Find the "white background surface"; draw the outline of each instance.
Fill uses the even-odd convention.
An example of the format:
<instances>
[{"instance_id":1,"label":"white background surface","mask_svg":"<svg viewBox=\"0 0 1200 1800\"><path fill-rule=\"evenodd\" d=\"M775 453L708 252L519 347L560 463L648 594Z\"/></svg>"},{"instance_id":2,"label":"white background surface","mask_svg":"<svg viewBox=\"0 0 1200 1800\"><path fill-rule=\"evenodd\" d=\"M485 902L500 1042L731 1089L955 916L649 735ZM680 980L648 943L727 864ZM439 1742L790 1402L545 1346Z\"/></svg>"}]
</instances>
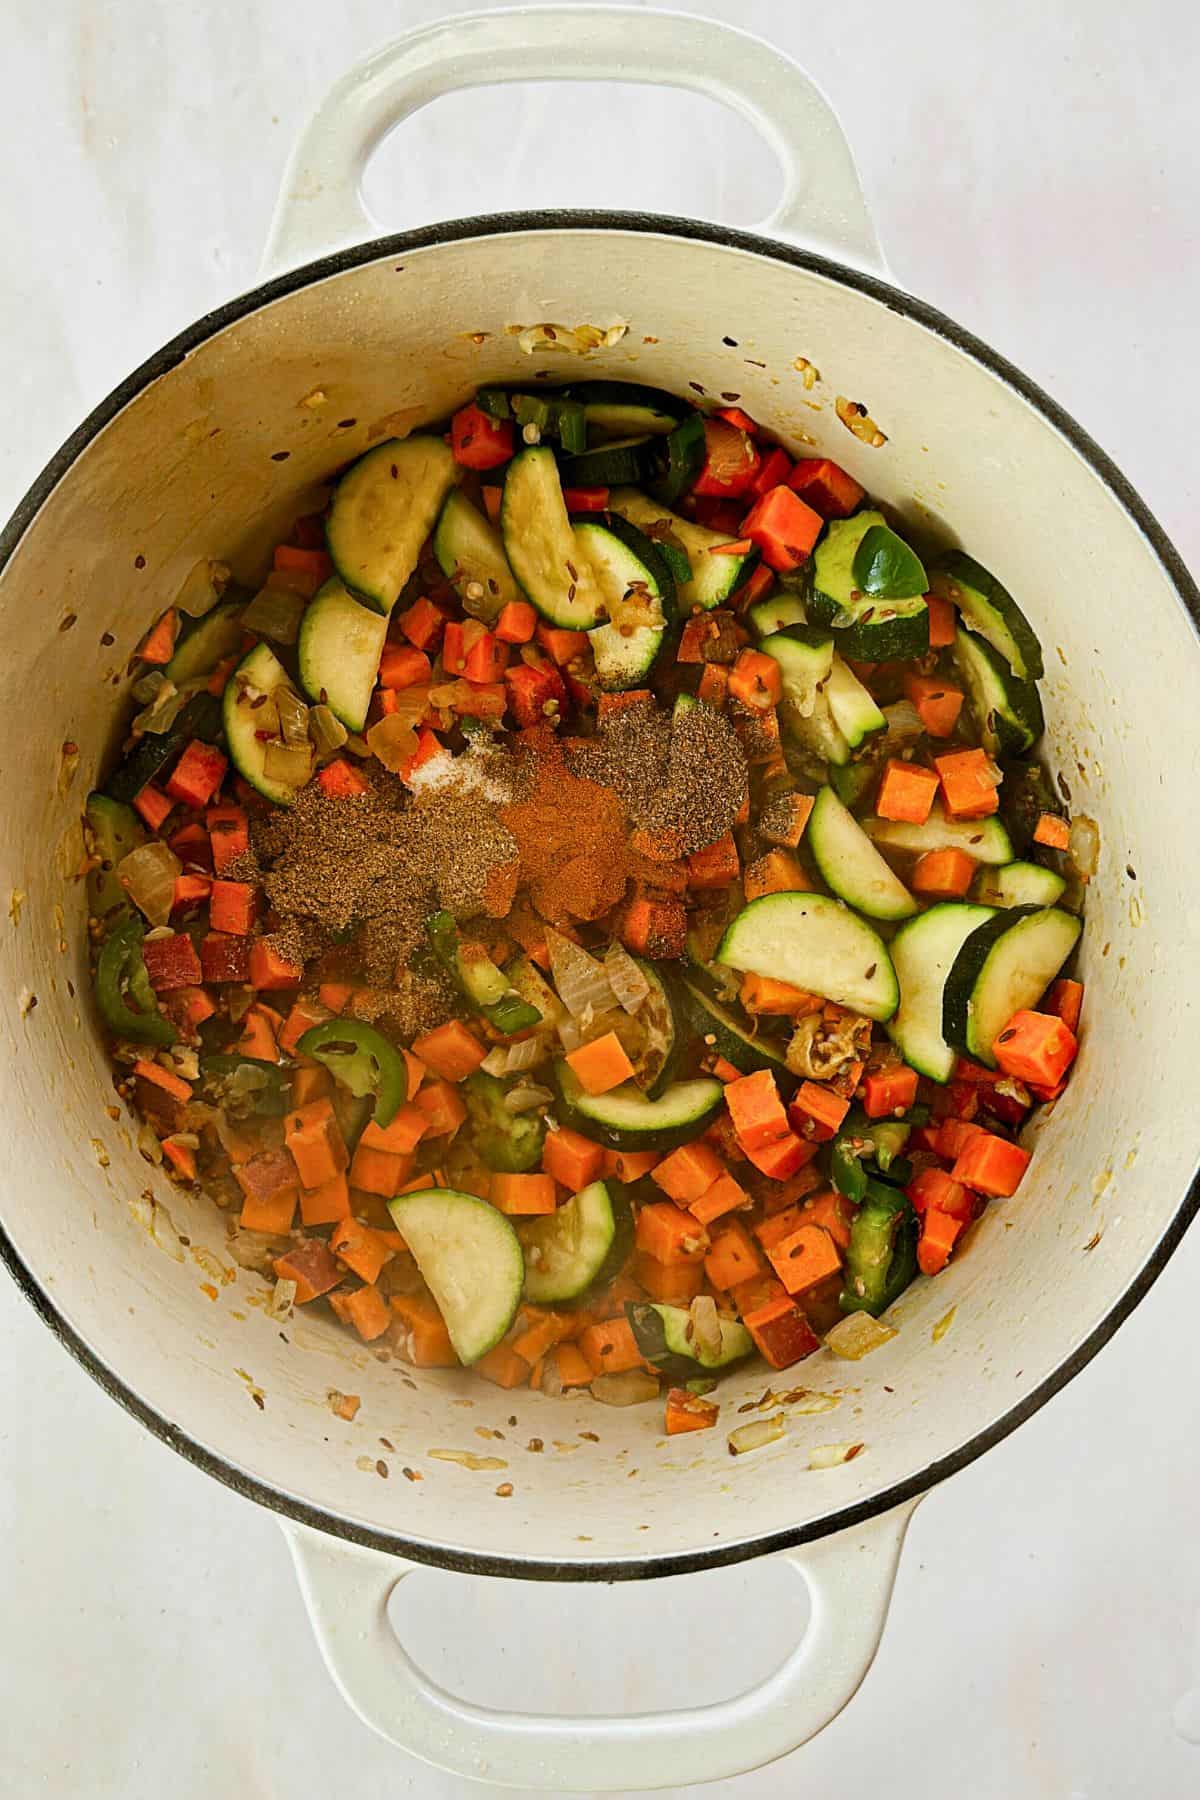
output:
<instances>
[{"instance_id":1,"label":"white background surface","mask_svg":"<svg viewBox=\"0 0 1200 1800\"><path fill-rule=\"evenodd\" d=\"M710 0L707 10L772 38L812 70L846 122L895 279L975 329L1051 390L1119 461L1195 568L1200 567L1197 474L1200 144L1194 128L1200 18L1190 0L872 4ZM747 1800L814 1794L1113 1800L1143 1789L1170 1800L1200 1792L1200 1753L1172 1724L1178 1699L1200 1681L1200 1452L1194 1342L1200 1239L1194 1234L1115 1342L1049 1408L917 1510L880 1658L856 1701L821 1738L788 1762L705 1792ZM0 1718L0 1794L150 1800L459 1797L486 1791L434 1773L375 1741L342 1705L320 1665L275 1523L175 1458L105 1399L0 1278ZM299 124L346 62L383 39L445 10L413 0L7 1L0 297L0 512L5 513L80 417L159 342L252 280L284 158ZM523 205L629 205L747 224L770 209L772 160L741 123L690 97L544 88L444 101L386 146L368 187L387 227ZM405 1608L428 1666L473 1697L570 1710L714 1698L781 1653L793 1620L772 1569L754 1566L657 1588L523 1590L422 1573Z\"/></svg>"}]
</instances>

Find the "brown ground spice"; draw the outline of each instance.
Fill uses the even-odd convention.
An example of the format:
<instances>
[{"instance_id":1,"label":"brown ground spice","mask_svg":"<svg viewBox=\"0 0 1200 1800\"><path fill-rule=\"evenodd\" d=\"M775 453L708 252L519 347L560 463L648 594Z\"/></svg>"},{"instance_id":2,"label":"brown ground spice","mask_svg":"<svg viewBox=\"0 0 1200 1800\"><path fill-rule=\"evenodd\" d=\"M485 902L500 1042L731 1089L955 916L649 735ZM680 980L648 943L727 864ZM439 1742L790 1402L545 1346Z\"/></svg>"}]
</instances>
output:
<instances>
[{"instance_id":1,"label":"brown ground spice","mask_svg":"<svg viewBox=\"0 0 1200 1800\"><path fill-rule=\"evenodd\" d=\"M748 766L736 734L726 718L704 703L670 716L650 700L616 710L601 719L596 737L573 745L570 756L572 770L610 787L620 796L633 826L651 836L671 840L683 856L717 840L729 830L747 792Z\"/></svg>"},{"instance_id":2,"label":"brown ground spice","mask_svg":"<svg viewBox=\"0 0 1200 1800\"><path fill-rule=\"evenodd\" d=\"M528 888L533 905L544 918L554 921L569 917L586 920L597 918L623 899L626 882L627 821L621 801L612 788L570 771L561 745L549 729L520 751L518 759L524 779L522 797L502 808L499 816L517 844L517 865L506 872Z\"/></svg>"}]
</instances>

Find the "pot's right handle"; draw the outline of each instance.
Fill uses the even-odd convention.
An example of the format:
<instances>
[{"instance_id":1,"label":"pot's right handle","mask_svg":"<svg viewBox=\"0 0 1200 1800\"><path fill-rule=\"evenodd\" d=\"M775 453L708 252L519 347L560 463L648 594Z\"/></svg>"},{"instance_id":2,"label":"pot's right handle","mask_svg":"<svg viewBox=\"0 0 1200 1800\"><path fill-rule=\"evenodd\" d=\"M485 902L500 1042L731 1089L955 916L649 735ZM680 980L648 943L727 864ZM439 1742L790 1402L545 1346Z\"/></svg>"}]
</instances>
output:
<instances>
[{"instance_id":1,"label":"pot's right handle","mask_svg":"<svg viewBox=\"0 0 1200 1800\"><path fill-rule=\"evenodd\" d=\"M411 114L446 93L475 86L538 80L609 80L688 88L729 105L754 125L774 149L786 180L781 202L759 228L867 269L882 273L883 261L850 148L836 116L817 84L788 57L756 37L714 20L635 7L562 4L454 16L412 31L377 50L341 77L302 132L285 174L263 261L264 277L381 233L362 202L361 181L371 155L385 136Z\"/></svg>"},{"instance_id":2,"label":"pot's right handle","mask_svg":"<svg viewBox=\"0 0 1200 1800\"><path fill-rule=\"evenodd\" d=\"M744 1773L795 1750L825 1727L852 1698L870 1667L882 1633L905 1532L916 1500L871 1521L783 1557L808 1582L812 1614L801 1643L773 1674L751 1689L719 1704L619 1717L507 1714L460 1699L430 1680L397 1640L386 1612L391 1592L417 1565L353 1546L294 1523L284 1525L319 1646L338 1687L361 1720L398 1747L459 1777L542 1791L618 1792L706 1782Z\"/></svg>"}]
</instances>

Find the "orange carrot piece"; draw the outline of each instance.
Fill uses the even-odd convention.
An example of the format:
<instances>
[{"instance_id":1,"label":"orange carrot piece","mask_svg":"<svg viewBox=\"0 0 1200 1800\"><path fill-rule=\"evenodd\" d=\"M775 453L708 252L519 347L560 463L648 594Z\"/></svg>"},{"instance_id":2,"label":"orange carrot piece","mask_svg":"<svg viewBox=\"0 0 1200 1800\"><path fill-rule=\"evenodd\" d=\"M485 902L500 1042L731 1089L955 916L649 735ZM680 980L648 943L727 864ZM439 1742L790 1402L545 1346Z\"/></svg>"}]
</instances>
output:
<instances>
[{"instance_id":1,"label":"orange carrot piece","mask_svg":"<svg viewBox=\"0 0 1200 1800\"><path fill-rule=\"evenodd\" d=\"M246 937L252 932L257 906L257 890L252 884L224 879L216 879L213 883L210 895L210 923L212 931Z\"/></svg>"},{"instance_id":2,"label":"orange carrot piece","mask_svg":"<svg viewBox=\"0 0 1200 1800\"><path fill-rule=\"evenodd\" d=\"M771 893L812 891L814 885L793 853L783 848L774 848L747 866L743 878L743 889L747 902Z\"/></svg>"},{"instance_id":3,"label":"orange carrot piece","mask_svg":"<svg viewBox=\"0 0 1200 1800\"><path fill-rule=\"evenodd\" d=\"M348 1179L345 1173L339 1173L317 1187L301 1191L300 1210L302 1225L310 1227L332 1224L350 1216L351 1208Z\"/></svg>"},{"instance_id":4,"label":"orange carrot piece","mask_svg":"<svg viewBox=\"0 0 1200 1800\"><path fill-rule=\"evenodd\" d=\"M953 1179L990 1197L1008 1197L1015 1193L1031 1158L1031 1154L1020 1147L990 1133L980 1131L958 1155L951 1171Z\"/></svg>"},{"instance_id":5,"label":"orange carrot piece","mask_svg":"<svg viewBox=\"0 0 1200 1800\"><path fill-rule=\"evenodd\" d=\"M727 832L725 836L687 856L688 884L694 890L722 888L736 880L740 870L740 861L732 832Z\"/></svg>"},{"instance_id":6,"label":"orange carrot piece","mask_svg":"<svg viewBox=\"0 0 1200 1800\"><path fill-rule=\"evenodd\" d=\"M363 1341L370 1342L381 1336L391 1323L391 1314L387 1302L374 1285L368 1284L353 1292L331 1294L331 1305L343 1322L353 1326Z\"/></svg>"},{"instance_id":7,"label":"orange carrot piece","mask_svg":"<svg viewBox=\"0 0 1200 1800\"><path fill-rule=\"evenodd\" d=\"M700 1138L679 1147L665 1156L653 1171L652 1180L678 1205L686 1207L700 1199L724 1172L724 1165L712 1147Z\"/></svg>"},{"instance_id":8,"label":"orange carrot piece","mask_svg":"<svg viewBox=\"0 0 1200 1800\"><path fill-rule=\"evenodd\" d=\"M571 1322L564 1315L528 1305L521 1308L518 1317L519 1334L513 1339L511 1346L515 1353L531 1366L563 1339Z\"/></svg>"},{"instance_id":9,"label":"orange carrot piece","mask_svg":"<svg viewBox=\"0 0 1200 1800\"><path fill-rule=\"evenodd\" d=\"M759 548L764 562L777 573L791 572L805 561L824 525L823 517L805 502L790 486L781 484L763 494L742 521L741 533Z\"/></svg>"},{"instance_id":10,"label":"orange carrot piece","mask_svg":"<svg viewBox=\"0 0 1200 1800\"><path fill-rule=\"evenodd\" d=\"M615 1032L611 1031L569 1053L565 1059L586 1093L595 1096L608 1092L633 1076L633 1066Z\"/></svg>"},{"instance_id":11,"label":"orange carrot piece","mask_svg":"<svg viewBox=\"0 0 1200 1800\"><path fill-rule=\"evenodd\" d=\"M998 784L999 778L995 766L982 749L974 748L934 758L948 814L955 819L971 819L983 817L996 812L999 806Z\"/></svg>"},{"instance_id":12,"label":"orange carrot piece","mask_svg":"<svg viewBox=\"0 0 1200 1800\"><path fill-rule=\"evenodd\" d=\"M939 1273L945 1266L955 1243L965 1226L965 1221L930 1206L923 1214L921 1233L917 1249L918 1267L928 1277Z\"/></svg>"},{"instance_id":13,"label":"orange carrot piece","mask_svg":"<svg viewBox=\"0 0 1200 1800\"><path fill-rule=\"evenodd\" d=\"M798 1219L801 1224L819 1226L827 1233L840 1252L844 1253L849 1247L854 1208L850 1202L834 1189L830 1188L805 1198L800 1205Z\"/></svg>"},{"instance_id":14,"label":"orange carrot piece","mask_svg":"<svg viewBox=\"0 0 1200 1800\"><path fill-rule=\"evenodd\" d=\"M364 1145L360 1142L356 1148L350 1165L349 1180L352 1187L389 1200L399 1192L401 1184L411 1175L413 1157L376 1150Z\"/></svg>"},{"instance_id":15,"label":"orange carrot piece","mask_svg":"<svg viewBox=\"0 0 1200 1800\"><path fill-rule=\"evenodd\" d=\"M948 599L928 593L925 597L929 618L929 643L931 649L945 648L954 643L957 625L957 611Z\"/></svg>"},{"instance_id":16,"label":"orange carrot piece","mask_svg":"<svg viewBox=\"0 0 1200 1800\"><path fill-rule=\"evenodd\" d=\"M763 1357L775 1369L790 1366L820 1348L820 1342L801 1310L791 1298L785 1294L743 1315L743 1322Z\"/></svg>"},{"instance_id":17,"label":"orange carrot piece","mask_svg":"<svg viewBox=\"0 0 1200 1800\"><path fill-rule=\"evenodd\" d=\"M300 1305L307 1304L336 1287L343 1276L325 1242L310 1237L293 1246L281 1257L274 1259L273 1266L277 1278L294 1281L296 1285L295 1304Z\"/></svg>"},{"instance_id":18,"label":"orange carrot piece","mask_svg":"<svg viewBox=\"0 0 1200 1800\"><path fill-rule=\"evenodd\" d=\"M621 913L618 931L622 943L633 952L657 960L670 960L682 954L686 941L687 919L683 902L675 896L661 895L653 898L647 895L637 895L630 900Z\"/></svg>"},{"instance_id":19,"label":"orange carrot piece","mask_svg":"<svg viewBox=\"0 0 1200 1800\"><path fill-rule=\"evenodd\" d=\"M665 1405L664 1429L667 1436L713 1427L717 1424L720 1404L680 1388L673 1388L668 1391Z\"/></svg>"},{"instance_id":20,"label":"orange carrot piece","mask_svg":"<svg viewBox=\"0 0 1200 1800\"><path fill-rule=\"evenodd\" d=\"M504 644L522 644L532 640L538 624L538 616L535 609L526 601L509 601L501 610L495 626L495 634Z\"/></svg>"},{"instance_id":21,"label":"orange carrot piece","mask_svg":"<svg viewBox=\"0 0 1200 1800\"><path fill-rule=\"evenodd\" d=\"M585 632L555 627L542 622L536 626L534 635L536 640L547 652L557 665L564 666L588 648L588 638Z\"/></svg>"},{"instance_id":22,"label":"orange carrot piece","mask_svg":"<svg viewBox=\"0 0 1200 1800\"><path fill-rule=\"evenodd\" d=\"M817 1225L803 1224L776 1244L769 1253L770 1262L789 1294L801 1293L841 1268L841 1255L829 1234Z\"/></svg>"},{"instance_id":23,"label":"orange carrot piece","mask_svg":"<svg viewBox=\"0 0 1200 1800\"><path fill-rule=\"evenodd\" d=\"M297 1168L302 1186L311 1189L320 1187L340 1175L347 1167L349 1157L330 1099L316 1100L288 1114L284 1121L284 1142Z\"/></svg>"},{"instance_id":24,"label":"orange carrot piece","mask_svg":"<svg viewBox=\"0 0 1200 1800\"><path fill-rule=\"evenodd\" d=\"M562 1389L589 1385L593 1378L593 1371L581 1351L572 1343L562 1343L552 1352Z\"/></svg>"},{"instance_id":25,"label":"orange carrot piece","mask_svg":"<svg viewBox=\"0 0 1200 1800\"><path fill-rule=\"evenodd\" d=\"M707 1226L714 1220L729 1212L745 1208L749 1205L749 1196L737 1181L728 1172L722 1172L701 1197L689 1203L689 1211L703 1225Z\"/></svg>"},{"instance_id":26,"label":"orange carrot piece","mask_svg":"<svg viewBox=\"0 0 1200 1800\"><path fill-rule=\"evenodd\" d=\"M547 1133L542 1151L542 1167L545 1174L564 1186L573 1195L598 1177L604 1162L604 1149L570 1128L560 1128Z\"/></svg>"},{"instance_id":27,"label":"orange carrot piece","mask_svg":"<svg viewBox=\"0 0 1200 1800\"><path fill-rule=\"evenodd\" d=\"M741 651L729 676L728 691L731 697L757 711L764 711L778 704L782 697L782 671L774 658L754 649L746 648Z\"/></svg>"},{"instance_id":28,"label":"orange carrot piece","mask_svg":"<svg viewBox=\"0 0 1200 1800\"><path fill-rule=\"evenodd\" d=\"M161 665L169 663L173 655L180 628L180 616L176 608L172 607L166 610L151 628L138 647L136 654L139 659L150 664Z\"/></svg>"},{"instance_id":29,"label":"orange carrot piece","mask_svg":"<svg viewBox=\"0 0 1200 1800\"><path fill-rule=\"evenodd\" d=\"M1070 836L1070 828L1067 820L1053 813L1042 813L1033 832L1033 842L1064 852L1069 848Z\"/></svg>"},{"instance_id":30,"label":"orange carrot piece","mask_svg":"<svg viewBox=\"0 0 1200 1800\"><path fill-rule=\"evenodd\" d=\"M427 1118L426 1137L453 1136L467 1117L467 1109L455 1086L449 1081L439 1079L424 1083L416 1094L414 1103Z\"/></svg>"},{"instance_id":31,"label":"orange carrot piece","mask_svg":"<svg viewBox=\"0 0 1200 1800\"><path fill-rule=\"evenodd\" d=\"M834 1136L844 1120L851 1102L825 1084L804 1080L789 1105L788 1116L792 1126L800 1136L825 1142Z\"/></svg>"},{"instance_id":32,"label":"orange carrot piece","mask_svg":"<svg viewBox=\"0 0 1200 1800\"><path fill-rule=\"evenodd\" d=\"M509 1173L492 1173L488 1198L498 1211L510 1216L533 1216L553 1213L557 1207L557 1189L554 1179L547 1174Z\"/></svg>"},{"instance_id":33,"label":"orange carrot piece","mask_svg":"<svg viewBox=\"0 0 1200 1800\"><path fill-rule=\"evenodd\" d=\"M251 1005L244 1018L242 1032L234 1047L236 1053L242 1056L263 1061L276 1062L280 1060L276 1037L273 1009L258 1005Z\"/></svg>"},{"instance_id":34,"label":"orange carrot piece","mask_svg":"<svg viewBox=\"0 0 1200 1800\"><path fill-rule=\"evenodd\" d=\"M344 1010L355 989L353 984L340 982L321 983L318 989L318 1000L334 1015L340 1015Z\"/></svg>"},{"instance_id":35,"label":"orange carrot piece","mask_svg":"<svg viewBox=\"0 0 1200 1800\"><path fill-rule=\"evenodd\" d=\"M703 670L697 692L697 697L718 711L723 710L730 685L730 672L726 666L714 663L708 663L703 666Z\"/></svg>"},{"instance_id":36,"label":"orange carrot piece","mask_svg":"<svg viewBox=\"0 0 1200 1800\"><path fill-rule=\"evenodd\" d=\"M192 1099L192 1089L189 1083L157 1063L139 1059L134 1063L133 1070L134 1074L158 1087L175 1099L185 1104Z\"/></svg>"},{"instance_id":37,"label":"orange carrot piece","mask_svg":"<svg viewBox=\"0 0 1200 1800\"><path fill-rule=\"evenodd\" d=\"M976 860L958 846L925 852L915 864L910 881L912 891L931 899L953 900L962 898L968 891L977 866Z\"/></svg>"},{"instance_id":38,"label":"orange carrot piece","mask_svg":"<svg viewBox=\"0 0 1200 1800\"><path fill-rule=\"evenodd\" d=\"M196 1153L192 1147L178 1142L171 1136L162 1140L162 1147L164 1155L177 1175L185 1181L194 1182L197 1177Z\"/></svg>"},{"instance_id":39,"label":"orange carrot piece","mask_svg":"<svg viewBox=\"0 0 1200 1800\"><path fill-rule=\"evenodd\" d=\"M1079 1049L1077 1039L1062 1019L1045 1013L1022 1009L1012 1016L993 1044L993 1054L1000 1070L1018 1080L1046 1087L1055 1087L1064 1078Z\"/></svg>"},{"instance_id":40,"label":"orange carrot piece","mask_svg":"<svg viewBox=\"0 0 1200 1800\"><path fill-rule=\"evenodd\" d=\"M446 1326L435 1303L425 1295L394 1295L390 1299L390 1308L400 1324L396 1333L396 1347L412 1366L425 1368L458 1366L458 1359L451 1344Z\"/></svg>"},{"instance_id":41,"label":"orange carrot piece","mask_svg":"<svg viewBox=\"0 0 1200 1800\"><path fill-rule=\"evenodd\" d=\"M916 710L927 733L932 737L949 737L953 735L965 698L963 691L938 676L906 673L904 679L905 693Z\"/></svg>"},{"instance_id":42,"label":"orange carrot piece","mask_svg":"<svg viewBox=\"0 0 1200 1800\"><path fill-rule=\"evenodd\" d=\"M602 1172L605 1177L611 1176L626 1183L632 1184L651 1172L662 1159L662 1152L650 1151L614 1151L604 1150Z\"/></svg>"},{"instance_id":43,"label":"orange carrot piece","mask_svg":"<svg viewBox=\"0 0 1200 1800\"><path fill-rule=\"evenodd\" d=\"M358 1141L366 1148L401 1156L409 1156L428 1130L428 1119L415 1104L407 1103L400 1107L388 1127L381 1127L371 1120L366 1124Z\"/></svg>"},{"instance_id":44,"label":"orange carrot piece","mask_svg":"<svg viewBox=\"0 0 1200 1800\"><path fill-rule=\"evenodd\" d=\"M578 1338L579 1349L587 1360L594 1374L617 1373L641 1366L643 1359L638 1349L632 1328L624 1316L588 1326Z\"/></svg>"},{"instance_id":45,"label":"orange carrot piece","mask_svg":"<svg viewBox=\"0 0 1200 1800\"><path fill-rule=\"evenodd\" d=\"M298 1187L293 1184L290 1188L281 1190L269 1195L247 1193L239 1217L239 1224L242 1229L282 1236L287 1234L291 1229L298 1198ZM234 1169L238 1176L250 1164L243 1164Z\"/></svg>"},{"instance_id":46,"label":"orange carrot piece","mask_svg":"<svg viewBox=\"0 0 1200 1800\"><path fill-rule=\"evenodd\" d=\"M278 1039L278 1047L289 1056L294 1055L299 1038L309 1029L328 1020L332 1015L329 1010L318 1001L310 997L300 997L293 1004Z\"/></svg>"},{"instance_id":47,"label":"orange carrot piece","mask_svg":"<svg viewBox=\"0 0 1200 1800\"><path fill-rule=\"evenodd\" d=\"M461 1021L451 1020L426 1033L415 1041L412 1047L414 1054L437 1075L450 1082L459 1082L476 1071L488 1053L481 1042Z\"/></svg>"},{"instance_id":48,"label":"orange carrot piece","mask_svg":"<svg viewBox=\"0 0 1200 1800\"><path fill-rule=\"evenodd\" d=\"M876 812L881 818L921 825L928 819L938 787L938 777L934 772L919 765L891 758L886 764L876 800Z\"/></svg>"},{"instance_id":49,"label":"orange carrot piece","mask_svg":"<svg viewBox=\"0 0 1200 1800\"><path fill-rule=\"evenodd\" d=\"M789 1132L788 1119L779 1096L774 1077L770 1071L762 1070L743 1077L725 1087L725 1101L739 1141L745 1150L759 1149Z\"/></svg>"},{"instance_id":50,"label":"orange carrot piece","mask_svg":"<svg viewBox=\"0 0 1200 1800\"><path fill-rule=\"evenodd\" d=\"M788 1017L798 1017L821 1009L824 1003L822 997L772 977L747 972L742 977L739 992L739 1001L745 1011L755 1014Z\"/></svg>"},{"instance_id":51,"label":"orange carrot piece","mask_svg":"<svg viewBox=\"0 0 1200 1800\"><path fill-rule=\"evenodd\" d=\"M764 806L759 823L760 834L769 841L785 848L795 849L801 841L815 802L814 796L797 792L776 795Z\"/></svg>"},{"instance_id":52,"label":"orange carrot piece","mask_svg":"<svg viewBox=\"0 0 1200 1800\"><path fill-rule=\"evenodd\" d=\"M1053 982L1037 1010L1058 1016L1073 1034L1078 1035L1084 990L1081 983L1061 976Z\"/></svg>"},{"instance_id":53,"label":"orange carrot piece","mask_svg":"<svg viewBox=\"0 0 1200 1800\"><path fill-rule=\"evenodd\" d=\"M639 1249L663 1264L702 1261L710 1246L708 1234L692 1215L667 1201L649 1203L639 1210L634 1238Z\"/></svg>"},{"instance_id":54,"label":"orange carrot piece","mask_svg":"<svg viewBox=\"0 0 1200 1800\"><path fill-rule=\"evenodd\" d=\"M730 1219L712 1234L710 1250L704 1261L705 1274L713 1287L723 1291L728 1291L761 1273L763 1268L762 1260L746 1226L739 1219Z\"/></svg>"},{"instance_id":55,"label":"orange carrot piece","mask_svg":"<svg viewBox=\"0 0 1200 1800\"><path fill-rule=\"evenodd\" d=\"M381 1270L394 1254L378 1231L351 1217L338 1220L330 1236L330 1247L341 1262L364 1281L370 1283L376 1281Z\"/></svg>"},{"instance_id":56,"label":"orange carrot piece","mask_svg":"<svg viewBox=\"0 0 1200 1800\"><path fill-rule=\"evenodd\" d=\"M527 1384L531 1365L508 1345L498 1343L472 1365L473 1371L502 1389L509 1390Z\"/></svg>"},{"instance_id":57,"label":"orange carrot piece","mask_svg":"<svg viewBox=\"0 0 1200 1800\"><path fill-rule=\"evenodd\" d=\"M705 1266L699 1262L665 1264L642 1252L637 1258L634 1266L636 1278L647 1295L653 1300L662 1304L688 1306L704 1286Z\"/></svg>"},{"instance_id":58,"label":"orange carrot piece","mask_svg":"<svg viewBox=\"0 0 1200 1800\"><path fill-rule=\"evenodd\" d=\"M914 1104L917 1096L918 1082L917 1071L901 1063L872 1072L864 1080L864 1110L869 1118L876 1119L901 1114Z\"/></svg>"}]
</instances>

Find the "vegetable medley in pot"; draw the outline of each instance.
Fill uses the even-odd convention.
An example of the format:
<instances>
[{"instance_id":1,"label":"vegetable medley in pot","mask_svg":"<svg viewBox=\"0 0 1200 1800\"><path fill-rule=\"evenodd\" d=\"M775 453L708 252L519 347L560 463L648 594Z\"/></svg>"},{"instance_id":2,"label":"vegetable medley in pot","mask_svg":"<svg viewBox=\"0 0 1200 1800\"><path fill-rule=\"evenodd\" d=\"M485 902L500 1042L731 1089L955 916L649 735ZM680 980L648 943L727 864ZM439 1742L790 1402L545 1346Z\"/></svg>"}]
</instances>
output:
<instances>
[{"instance_id":1,"label":"vegetable medley in pot","mask_svg":"<svg viewBox=\"0 0 1200 1800\"><path fill-rule=\"evenodd\" d=\"M117 1087L142 1116L145 1151L224 1208L242 1261L274 1274L283 1294L421 1367L468 1365L501 1388L590 1389L609 1404L664 1397L668 1433L713 1425L719 1374L755 1355L779 1371L828 1345L856 1357L891 1335L875 1322L915 1279L942 1272L985 1207L1015 1195L1031 1157L1017 1139L1031 1109L1061 1095L1076 1052L1082 988L1062 972L1075 949L1090 858L1034 752L1042 730L1038 637L1002 582L961 551L926 556L831 459L791 456L738 408L706 415L669 392L597 380L532 393L482 388L447 429L377 444L339 477L324 513L298 518L259 593L235 591L220 564L204 564L143 640L123 756L87 805L96 1002L112 1037Z\"/></svg>"}]
</instances>

